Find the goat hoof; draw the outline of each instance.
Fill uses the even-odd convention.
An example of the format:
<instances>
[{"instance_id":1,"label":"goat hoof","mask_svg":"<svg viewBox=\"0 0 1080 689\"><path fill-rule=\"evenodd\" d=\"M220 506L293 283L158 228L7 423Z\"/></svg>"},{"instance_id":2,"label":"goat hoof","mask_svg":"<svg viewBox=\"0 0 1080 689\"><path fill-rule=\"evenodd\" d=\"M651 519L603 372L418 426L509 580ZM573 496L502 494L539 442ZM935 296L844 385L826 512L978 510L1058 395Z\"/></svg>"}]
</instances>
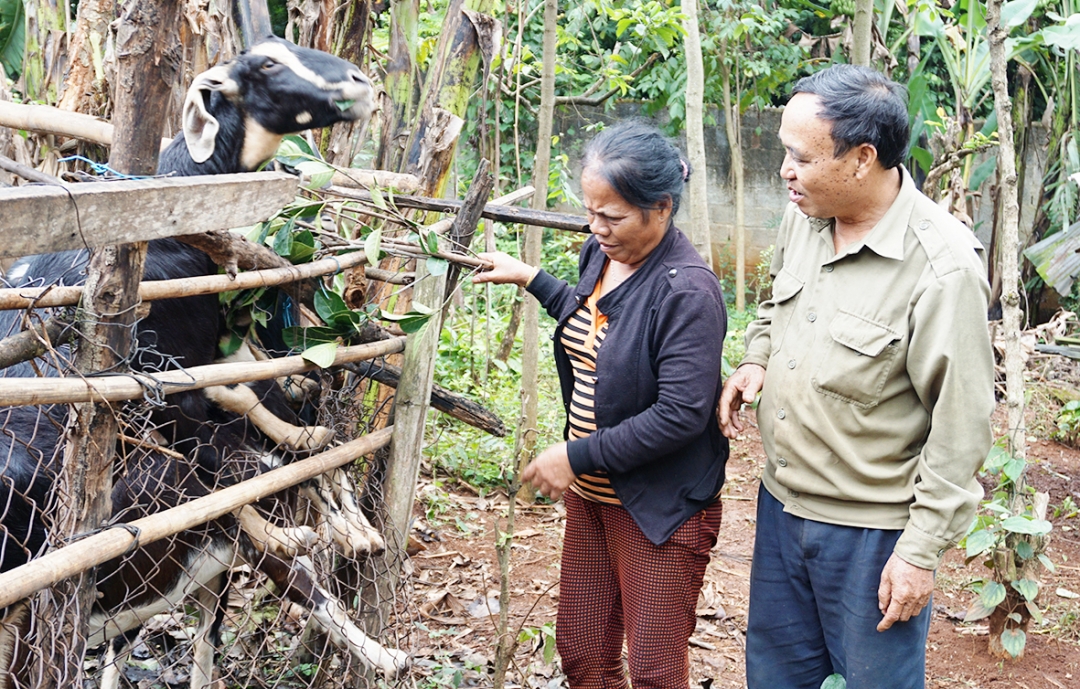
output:
<instances>
[{"instance_id":1,"label":"goat hoof","mask_svg":"<svg viewBox=\"0 0 1080 689\"><path fill-rule=\"evenodd\" d=\"M391 649L386 649L388 653L392 656L392 661L385 664L382 669L383 674L387 680L394 680L401 679L410 668L412 664L412 660L409 654L399 650Z\"/></svg>"}]
</instances>

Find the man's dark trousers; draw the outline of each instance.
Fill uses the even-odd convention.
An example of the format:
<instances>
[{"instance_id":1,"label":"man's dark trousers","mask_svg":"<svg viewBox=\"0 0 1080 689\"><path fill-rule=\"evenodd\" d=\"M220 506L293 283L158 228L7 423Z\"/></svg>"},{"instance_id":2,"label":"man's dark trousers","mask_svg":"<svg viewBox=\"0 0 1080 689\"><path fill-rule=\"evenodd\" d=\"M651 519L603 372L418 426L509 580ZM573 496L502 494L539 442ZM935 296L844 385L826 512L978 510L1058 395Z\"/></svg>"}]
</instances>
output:
<instances>
[{"instance_id":1,"label":"man's dark trousers","mask_svg":"<svg viewBox=\"0 0 1080 689\"><path fill-rule=\"evenodd\" d=\"M925 682L925 647L932 605L907 622L898 622L885 632L875 631L882 618L877 597L880 575L902 531L839 526L805 519L783 512L783 505L763 487L759 491L756 537L752 569L747 645L747 680L749 689L819 689L824 679L835 672L845 676L848 689L923 689Z\"/></svg>"}]
</instances>

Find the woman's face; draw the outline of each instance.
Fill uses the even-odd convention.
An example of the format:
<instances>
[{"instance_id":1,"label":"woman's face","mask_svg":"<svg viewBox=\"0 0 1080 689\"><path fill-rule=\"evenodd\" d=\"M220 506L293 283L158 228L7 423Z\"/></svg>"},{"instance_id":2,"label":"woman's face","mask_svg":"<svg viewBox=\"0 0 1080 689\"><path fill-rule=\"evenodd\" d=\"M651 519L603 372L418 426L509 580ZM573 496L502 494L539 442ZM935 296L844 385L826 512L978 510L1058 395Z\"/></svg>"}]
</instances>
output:
<instances>
[{"instance_id":1,"label":"woman's face","mask_svg":"<svg viewBox=\"0 0 1080 689\"><path fill-rule=\"evenodd\" d=\"M671 213L671 200L667 199L661 202L656 209L647 211L630 204L613 189L601 175L588 167L583 170L581 181L584 201L591 232L595 235L604 254L613 261L635 268L648 257L660 242L666 231Z\"/></svg>"}]
</instances>

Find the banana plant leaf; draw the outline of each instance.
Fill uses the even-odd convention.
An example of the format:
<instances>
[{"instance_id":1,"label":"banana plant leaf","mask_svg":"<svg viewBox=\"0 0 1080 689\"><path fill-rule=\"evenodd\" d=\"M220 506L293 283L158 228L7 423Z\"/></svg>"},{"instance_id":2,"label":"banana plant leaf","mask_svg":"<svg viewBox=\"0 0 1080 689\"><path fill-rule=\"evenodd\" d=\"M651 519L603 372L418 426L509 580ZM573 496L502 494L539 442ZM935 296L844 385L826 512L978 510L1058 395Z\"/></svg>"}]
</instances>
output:
<instances>
[{"instance_id":1,"label":"banana plant leaf","mask_svg":"<svg viewBox=\"0 0 1080 689\"><path fill-rule=\"evenodd\" d=\"M1025 257L1031 261L1040 276L1062 296L1070 295L1073 284L1080 272L1080 222L1077 222L1063 232L1056 233L1031 246L1023 252Z\"/></svg>"}]
</instances>

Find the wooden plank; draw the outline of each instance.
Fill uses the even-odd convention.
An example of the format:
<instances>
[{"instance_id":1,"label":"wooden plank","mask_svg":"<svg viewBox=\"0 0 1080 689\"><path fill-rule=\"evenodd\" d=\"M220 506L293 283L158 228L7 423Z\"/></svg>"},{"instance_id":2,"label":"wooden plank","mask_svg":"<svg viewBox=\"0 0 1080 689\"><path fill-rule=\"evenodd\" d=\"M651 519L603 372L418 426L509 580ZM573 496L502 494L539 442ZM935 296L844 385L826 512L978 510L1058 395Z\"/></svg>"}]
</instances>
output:
<instances>
[{"instance_id":1,"label":"wooden plank","mask_svg":"<svg viewBox=\"0 0 1080 689\"><path fill-rule=\"evenodd\" d=\"M137 539L125 528L110 528L64 547L0 575L0 609L24 598L37 591L125 553L135 541L142 546L212 520L246 505L353 461L386 445L392 436L394 426L390 426L309 458L285 466L187 503L129 523L140 534Z\"/></svg>"},{"instance_id":2,"label":"wooden plank","mask_svg":"<svg viewBox=\"0 0 1080 689\"><path fill-rule=\"evenodd\" d=\"M299 182L297 177L283 173L262 172L221 175L147 179L78 184L65 187L29 186L0 189L0 257L4 258L193 234L248 225L264 220L294 200Z\"/></svg>"},{"instance_id":3,"label":"wooden plank","mask_svg":"<svg viewBox=\"0 0 1080 689\"><path fill-rule=\"evenodd\" d=\"M222 363L163 372L152 375L137 373L122 375L57 378L0 378L0 406L14 406L93 402L114 402L141 398L148 393L160 392L165 395L217 385L228 385L258 380L266 380L313 370L318 367L299 356L290 356L258 362ZM337 351L333 366L366 360L402 351L405 347L405 337L400 337L387 340L342 348Z\"/></svg>"}]
</instances>

